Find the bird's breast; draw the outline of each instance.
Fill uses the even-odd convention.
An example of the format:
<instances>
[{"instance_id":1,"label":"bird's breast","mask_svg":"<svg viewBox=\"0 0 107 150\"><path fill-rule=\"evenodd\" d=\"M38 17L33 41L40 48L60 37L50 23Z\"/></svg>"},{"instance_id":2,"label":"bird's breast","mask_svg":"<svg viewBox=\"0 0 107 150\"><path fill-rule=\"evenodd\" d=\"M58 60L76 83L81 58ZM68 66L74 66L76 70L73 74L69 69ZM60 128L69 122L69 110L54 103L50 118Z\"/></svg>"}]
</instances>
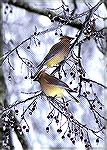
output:
<instances>
[{"instance_id":1,"label":"bird's breast","mask_svg":"<svg viewBox=\"0 0 107 150\"><path fill-rule=\"evenodd\" d=\"M56 66L62 61L65 59L65 56L66 58L69 52L69 50L64 51L60 52L49 60L47 61L47 65L48 67L52 67Z\"/></svg>"},{"instance_id":2,"label":"bird's breast","mask_svg":"<svg viewBox=\"0 0 107 150\"><path fill-rule=\"evenodd\" d=\"M48 96L55 97L56 96L57 97L61 97L59 98L63 97L64 93L64 89L55 85L49 84L45 83L47 82L41 81L40 85L41 83L41 87L44 93Z\"/></svg>"}]
</instances>

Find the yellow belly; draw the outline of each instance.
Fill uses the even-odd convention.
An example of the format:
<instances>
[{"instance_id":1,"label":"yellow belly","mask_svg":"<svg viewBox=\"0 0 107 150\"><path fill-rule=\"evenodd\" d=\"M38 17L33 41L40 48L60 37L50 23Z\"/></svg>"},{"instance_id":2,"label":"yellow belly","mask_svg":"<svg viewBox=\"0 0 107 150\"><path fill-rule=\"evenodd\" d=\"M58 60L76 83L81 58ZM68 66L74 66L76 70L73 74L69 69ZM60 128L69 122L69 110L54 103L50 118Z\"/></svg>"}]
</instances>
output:
<instances>
[{"instance_id":1,"label":"yellow belly","mask_svg":"<svg viewBox=\"0 0 107 150\"><path fill-rule=\"evenodd\" d=\"M42 86L42 89L47 96L50 96L55 97L55 95L58 99L58 97L62 98L64 94L64 89L60 88L56 86L48 85L44 85L46 86Z\"/></svg>"},{"instance_id":2,"label":"yellow belly","mask_svg":"<svg viewBox=\"0 0 107 150\"><path fill-rule=\"evenodd\" d=\"M65 56L63 54L59 55L59 53L56 57L56 55L51 59L47 62L47 66L50 67L57 66L60 62L64 60Z\"/></svg>"}]
</instances>

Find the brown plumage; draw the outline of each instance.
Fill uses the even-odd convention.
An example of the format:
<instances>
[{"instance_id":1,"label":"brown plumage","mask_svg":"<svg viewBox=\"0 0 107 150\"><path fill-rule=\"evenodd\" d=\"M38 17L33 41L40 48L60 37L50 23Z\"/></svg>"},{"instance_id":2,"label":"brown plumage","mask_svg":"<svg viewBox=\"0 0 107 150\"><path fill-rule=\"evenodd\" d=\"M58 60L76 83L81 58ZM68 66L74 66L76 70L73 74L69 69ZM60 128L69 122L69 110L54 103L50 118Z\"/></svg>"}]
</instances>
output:
<instances>
[{"instance_id":1,"label":"brown plumage","mask_svg":"<svg viewBox=\"0 0 107 150\"><path fill-rule=\"evenodd\" d=\"M63 36L60 38L60 42L59 42L52 46L52 47L49 52L45 57L41 63L37 66L38 70L37 72L38 72L42 69L44 65L47 65L48 67L52 67L57 65L65 59L68 55L70 51L70 42L75 38L67 36ZM34 75L34 78L37 74L37 73Z\"/></svg>"},{"instance_id":2,"label":"brown plumage","mask_svg":"<svg viewBox=\"0 0 107 150\"><path fill-rule=\"evenodd\" d=\"M34 82L37 78L37 82L38 80L44 93L48 96L54 97L58 97L62 98L64 95L64 90L65 90L74 98L76 102L79 102L76 98L72 96L70 92L77 92L73 90L68 86L68 85L59 79L53 76L46 73L45 73L44 69L43 71L41 71L38 75L36 79L34 79Z\"/></svg>"}]
</instances>

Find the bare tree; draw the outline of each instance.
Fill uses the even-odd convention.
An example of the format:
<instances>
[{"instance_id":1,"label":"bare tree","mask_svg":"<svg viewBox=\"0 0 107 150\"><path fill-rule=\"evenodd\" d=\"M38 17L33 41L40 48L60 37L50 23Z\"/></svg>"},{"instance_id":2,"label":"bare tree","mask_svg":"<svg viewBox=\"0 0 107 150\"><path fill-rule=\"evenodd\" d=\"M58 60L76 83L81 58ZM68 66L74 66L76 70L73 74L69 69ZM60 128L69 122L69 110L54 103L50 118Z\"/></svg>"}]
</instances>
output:
<instances>
[{"instance_id":1,"label":"bare tree","mask_svg":"<svg viewBox=\"0 0 107 150\"><path fill-rule=\"evenodd\" d=\"M104 143L107 118L105 114L104 99L104 90L106 93L107 85L103 83L104 67L104 57L106 57L106 39L107 39L105 22L107 17L100 14L102 5L105 13L106 3L101 0L92 4L84 1L80 3L75 0L68 2L62 0L56 4L57 3L45 2L29 2L8 0L1 3L2 7L1 31L3 55L0 50L0 63L1 67L0 82L1 87L0 92L0 120L0 134L4 135L0 137L0 143L2 140L2 148L7 149L14 149L15 141L12 134L15 132L21 144L23 149L28 149L30 148L35 149L36 145L32 144L33 131L35 135L35 141L39 143L43 148L47 143L49 148L68 147L78 147L78 144L83 145L87 149L92 149L95 147L104 147ZM68 84L76 93L73 94L69 92L69 95L66 95L63 100L60 100L55 97L47 97L40 88L38 82L33 81L35 72L38 72L37 65L41 62L48 52L50 45L54 45L57 41L63 35L75 36L73 43L71 43L69 56L57 66L47 70L51 75L55 76ZM40 135L45 135L42 139ZM74 101L79 101L79 104ZM3 95L3 88L5 97ZM46 141L50 138L49 142Z\"/></svg>"}]
</instances>

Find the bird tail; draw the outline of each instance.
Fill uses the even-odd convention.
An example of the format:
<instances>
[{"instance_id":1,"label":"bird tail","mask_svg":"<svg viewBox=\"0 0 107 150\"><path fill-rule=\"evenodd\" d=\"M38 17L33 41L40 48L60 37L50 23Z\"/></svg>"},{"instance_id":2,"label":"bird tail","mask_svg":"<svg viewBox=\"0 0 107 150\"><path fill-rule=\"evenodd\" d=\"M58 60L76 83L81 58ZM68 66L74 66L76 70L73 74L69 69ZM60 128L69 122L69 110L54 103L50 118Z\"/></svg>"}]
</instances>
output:
<instances>
[{"instance_id":1,"label":"bird tail","mask_svg":"<svg viewBox=\"0 0 107 150\"><path fill-rule=\"evenodd\" d=\"M79 103L81 102L70 93L73 92L77 93L78 92L71 90L73 89L66 89L69 95L78 103Z\"/></svg>"}]
</instances>

